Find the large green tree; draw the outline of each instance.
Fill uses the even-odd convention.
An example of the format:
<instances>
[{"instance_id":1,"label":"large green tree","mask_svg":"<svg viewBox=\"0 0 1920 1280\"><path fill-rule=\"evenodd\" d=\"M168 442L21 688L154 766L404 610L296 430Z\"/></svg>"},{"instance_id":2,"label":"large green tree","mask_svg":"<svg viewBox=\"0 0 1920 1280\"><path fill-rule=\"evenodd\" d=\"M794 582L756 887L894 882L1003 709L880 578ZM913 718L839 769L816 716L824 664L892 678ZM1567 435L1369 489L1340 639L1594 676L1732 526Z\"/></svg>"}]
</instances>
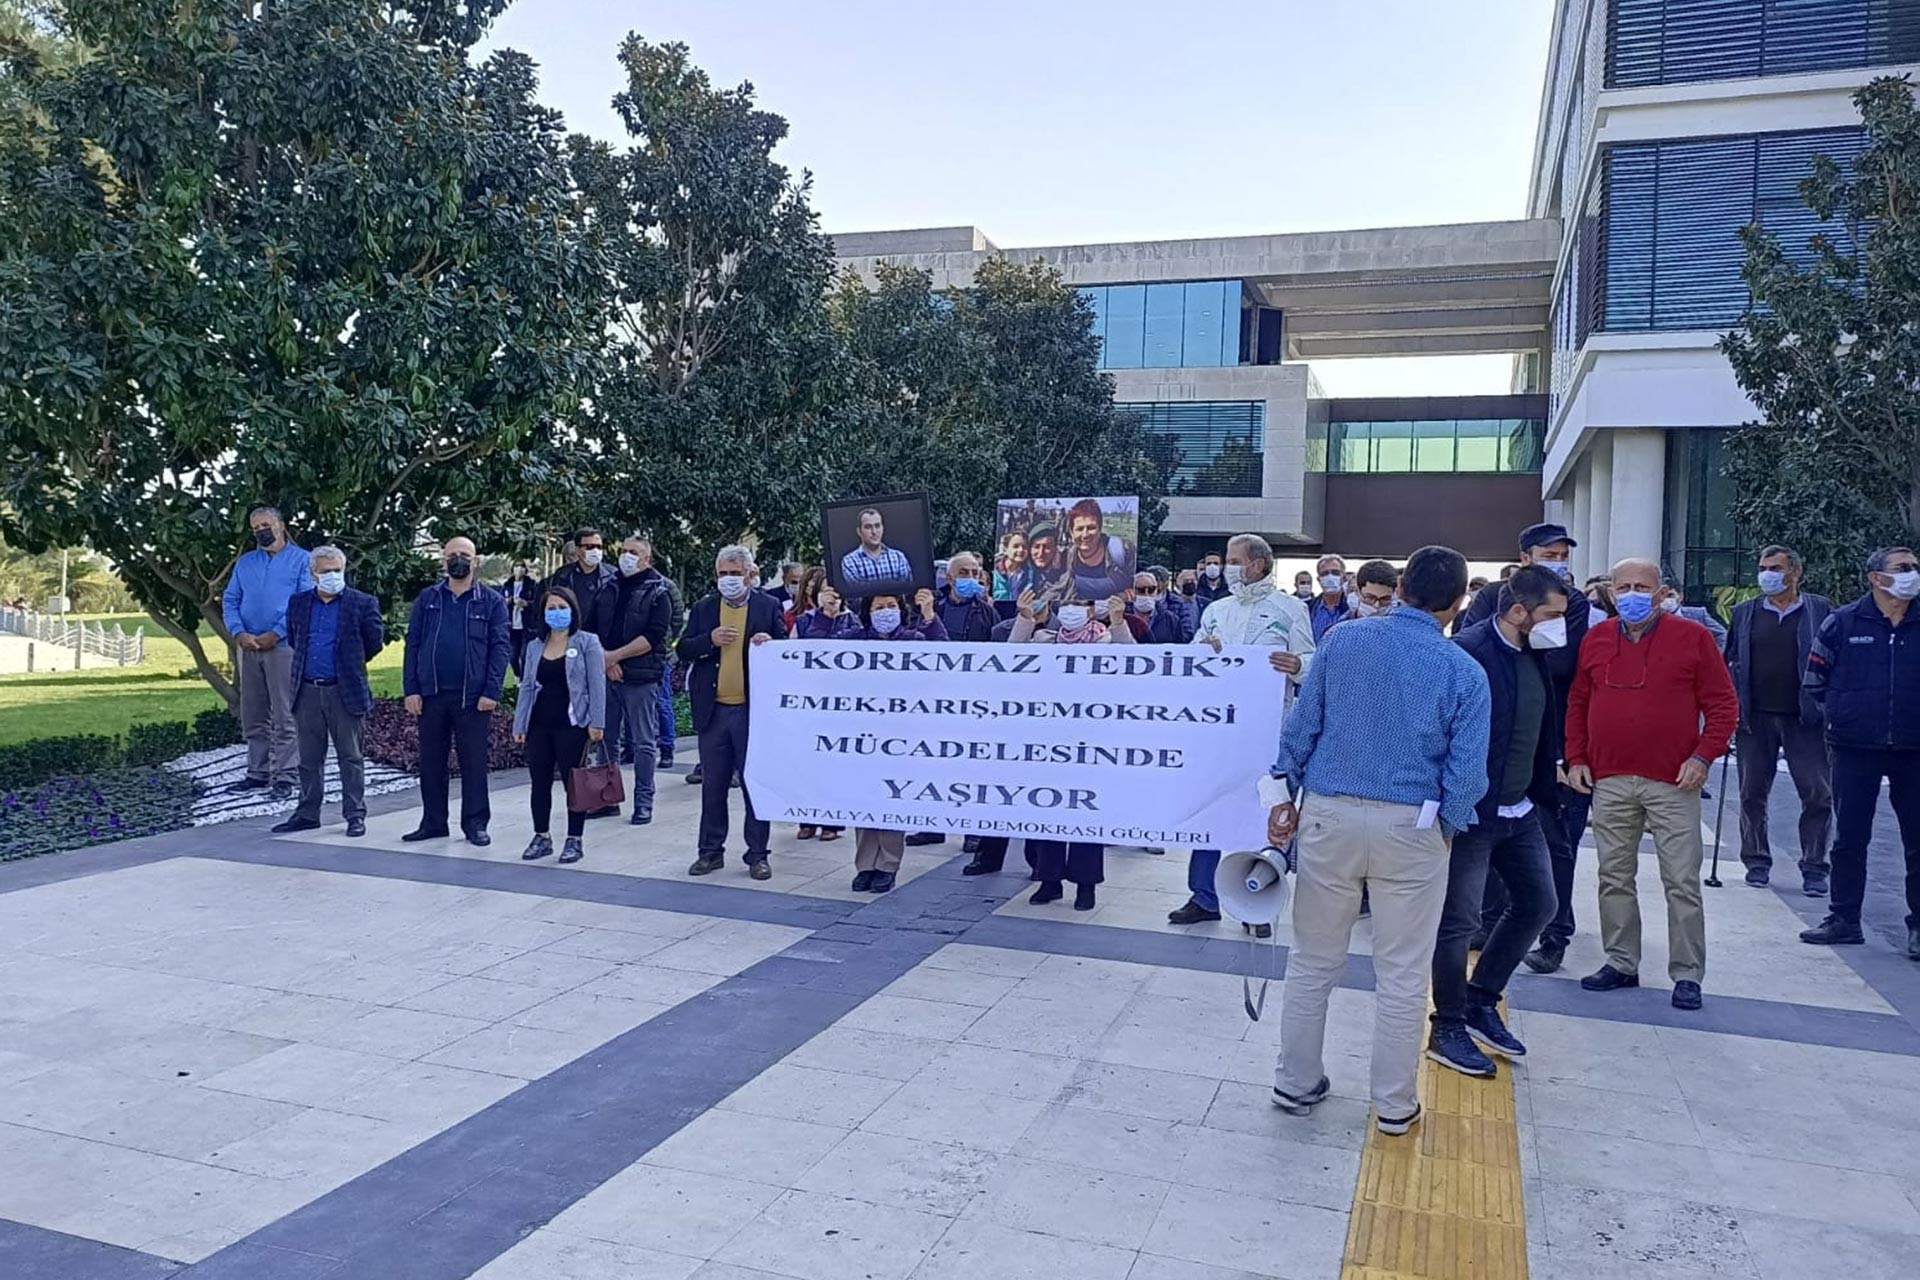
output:
<instances>
[{"instance_id":1,"label":"large green tree","mask_svg":"<svg viewBox=\"0 0 1920 1280\"><path fill-rule=\"evenodd\" d=\"M1739 329L1721 342L1738 380L1762 412L1761 420L1735 432L1727 443L1728 471L1736 486L1735 518L1758 541L1791 544L1807 558L1809 585L1847 599L1860 593L1862 556L1875 545L1914 541L1920 530L1920 253L1920 116L1906 80L1883 77L1854 97L1867 129L1867 147L1848 167L1821 156L1799 191L1826 227L1807 244L1787 246L1758 224L1742 232L1747 252L1745 274L1755 301Z\"/></svg>"},{"instance_id":2,"label":"large green tree","mask_svg":"<svg viewBox=\"0 0 1920 1280\"><path fill-rule=\"evenodd\" d=\"M551 460L603 324L604 273L573 196L560 120L537 104L530 61L509 51L473 63L468 56L505 0L64 0L64 33L87 51L77 63L18 39L0 46L0 77L23 108L0 136L0 535L29 550L84 542L109 556L137 596L190 648L203 675L230 700L235 693L195 634L203 619L224 635L218 598L255 503L277 504L303 540L334 539L354 553L354 577L395 604L426 572L417 542L458 531L499 538L527 527L526 507L571 476Z\"/></svg>"},{"instance_id":3,"label":"large green tree","mask_svg":"<svg viewBox=\"0 0 1920 1280\"><path fill-rule=\"evenodd\" d=\"M982 264L968 290L935 291L925 271L883 264L872 286L846 279L834 298L834 311L860 386L861 429L837 444L833 489L838 496L926 490L933 498L936 544L942 549L991 550L995 503L1001 498L1139 495L1143 540L1164 520L1167 483L1178 457L1168 441L1146 430L1141 417L1114 406L1112 379L1100 370L1090 305L1050 264L1017 264L997 256Z\"/></svg>"},{"instance_id":4,"label":"large green tree","mask_svg":"<svg viewBox=\"0 0 1920 1280\"><path fill-rule=\"evenodd\" d=\"M627 85L614 101L632 141L624 148L575 137L572 164L595 234L606 247L606 282L616 302L590 396L578 417L579 443L572 457L585 497L570 515L556 511L557 525L588 513L601 522L648 531L679 569L699 575L698 557L746 535L778 548L816 541L818 502L828 472L821 442L847 399L844 361L823 307L833 259L809 202L810 178L792 175L772 154L788 130L784 119L757 106L752 85L717 89L680 44L652 44L636 35L625 40L619 54Z\"/></svg>"}]
</instances>

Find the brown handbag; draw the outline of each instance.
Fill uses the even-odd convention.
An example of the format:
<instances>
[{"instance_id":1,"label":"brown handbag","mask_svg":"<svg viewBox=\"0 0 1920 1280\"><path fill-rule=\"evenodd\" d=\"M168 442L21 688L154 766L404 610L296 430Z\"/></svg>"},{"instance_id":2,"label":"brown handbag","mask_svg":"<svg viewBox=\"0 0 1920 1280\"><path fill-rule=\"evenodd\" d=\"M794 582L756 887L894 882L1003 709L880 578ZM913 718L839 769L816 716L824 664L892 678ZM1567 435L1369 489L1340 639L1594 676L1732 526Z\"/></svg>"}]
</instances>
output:
<instances>
[{"instance_id":1,"label":"brown handbag","mask_svg":"<svg viewBox=\"0 0 1920 1280\"><path fill-rule=\"evenodd\" d=\"M583 752L580 764L569 771L566 786L569 812L588 813L622 804L626 798L622 770L607 751L604 740L598 744L589 741ZM601 747L601 763L589 764L597 746Z\"/></svg>"}]
</instances>

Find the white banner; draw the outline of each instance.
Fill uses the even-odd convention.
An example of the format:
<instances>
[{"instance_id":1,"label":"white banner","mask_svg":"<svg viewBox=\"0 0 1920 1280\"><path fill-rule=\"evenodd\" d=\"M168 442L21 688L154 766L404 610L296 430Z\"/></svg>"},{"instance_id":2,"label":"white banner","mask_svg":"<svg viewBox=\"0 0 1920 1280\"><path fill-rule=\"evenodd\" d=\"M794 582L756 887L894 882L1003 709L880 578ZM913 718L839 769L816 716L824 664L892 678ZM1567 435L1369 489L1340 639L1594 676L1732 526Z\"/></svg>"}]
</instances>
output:
<instances>
[{"instance_id":1,"label":"white banner","mask_svg":"<svg viewBox=\"0 0 1920 1280\"><path fill-rule=\"evenodd\" d=\"M1024 645L911 642L784 641L751 649L750 743L746 779L758 817L778 822L1085 841L1119 845L1252 850L1265 845L1265 816L1256 788L1276 754L1286 678L1270 668L1266 648L1234 646L1217 655L1205 646Z\"/></svg>"}]
</instances>

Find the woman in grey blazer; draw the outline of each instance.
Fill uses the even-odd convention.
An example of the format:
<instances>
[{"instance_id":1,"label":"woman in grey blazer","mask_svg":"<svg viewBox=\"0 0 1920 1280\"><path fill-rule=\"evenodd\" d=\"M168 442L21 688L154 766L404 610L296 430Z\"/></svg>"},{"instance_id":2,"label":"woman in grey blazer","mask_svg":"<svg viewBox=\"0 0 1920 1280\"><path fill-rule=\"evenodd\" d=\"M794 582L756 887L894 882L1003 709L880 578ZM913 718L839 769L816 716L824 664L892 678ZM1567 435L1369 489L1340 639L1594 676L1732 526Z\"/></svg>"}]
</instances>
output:
<instances>
[{"instance_id":1,"label":"woman in grey blazer","mask_svg":"<svg viewBox=\"0 0 1920 1280\"><path fill-rule=\"evenodd\" d=\"M605 724L606 680L604 650L593 632L577 629L583 621L577 599L566 587L550 587L543 593L541 613L525 651L522 677L514 722L515 741L523 744L532 784L530 803L534 834L521 859L541 859L554 852L550 831L553 783L557 774L562 778L583 760L589 742L600 742ZM566 840L558 862L573 863L582 859L585 814L568 808Z\"/></svg>"}]
</instances>

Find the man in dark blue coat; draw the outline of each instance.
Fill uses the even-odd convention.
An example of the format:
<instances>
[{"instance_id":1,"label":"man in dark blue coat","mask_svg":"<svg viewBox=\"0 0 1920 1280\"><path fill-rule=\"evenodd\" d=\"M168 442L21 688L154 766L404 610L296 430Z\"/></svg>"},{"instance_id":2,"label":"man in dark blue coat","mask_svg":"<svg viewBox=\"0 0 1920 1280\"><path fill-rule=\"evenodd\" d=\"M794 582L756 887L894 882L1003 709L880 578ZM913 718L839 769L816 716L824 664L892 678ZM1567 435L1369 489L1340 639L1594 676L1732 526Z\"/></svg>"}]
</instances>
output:
<instances>
[{"instance_id":1,"label":"man in dark blue coat","mask_svg":"<svg viewBox=\"0 0 1920 1280\"><path fill-rule=\"evenodd\" d=\"M1740 716L1735 738L1739 773L1741 854L1747 884L1762 888L1770 883L1769 798L1782 753L1801 802L1799 867L1806 896L1826 896L1829 883L1828 844L1833 819L1831 765L1823 734L1822 712L1801 682L1815 638L1833 606L1824 596L1801 592L1802 562L1796 551L1773 544L1760 551L1757 578L1762 594L1735 607L1723 647L1739 700Z\"/></svg>"},{"instance_id":2,"label":"man in dark blue coat","mask_svg":"<svg viewBox=\"0 0 1920 1280\"><path fill-rule=\"evenodd\" d=\"M346 586L346 554L330 544L309 553L313 588L291 597L287 610L290 674L298 756L299 802L292 816L271 828L275 834L317 829L324 796L324 770L329 740L337 760L341 787L341 811L349 838L366 835L364 781L364 722L373 705L366 664L384 648L384 637L379 603L373 596Z\"/></svg>"},{"instance_id":3,"label":"man in dark blue coat","mask_svg":"<svg viewBox=\"0 0 1920 1280\"><path fill-rule=\"evenodd\" d=\"M422 592L413 605L406 637L403 682L407 712L419 719L422 818L419 827L401 838L408 843L448 837L449 749L457 751L462 779L462 829L468 842L477 847L490 846L488 780L492 715L499 705L510 656L510 629L506 604L499 592L476 581L476 546L466 537L451 538L442 549L443 580Z\"/></svg>"},{"instance_id":4,"label":"man in dark blue coat","mask_svg":"<svg viewBox=\"0 0 1920 1280\"><path fill-rule=\"evenodd\" d=\"M688 668L687 684L694 728L698 736L702 797L697 854L688 874L702 877L722 868L729 824L729 795L734 774L744 772L748 749L748 646L787 635L782 606L767 594L750 588L755 569L752 552L743 546L728 546L717 553L715 565L716 591L694 604L676 651ZM769 880L768 846L771 824L756 816L750 791L744 788L746 861L752 879Z\"/></svg>"},{"instance_id":5,"label":"man in dark blue coat","mask_svg":"<svg viewBox=\"0 0 1920 1280\"><path fill-rule=\"evenodd\" d=\"M1557 573L1535 564L1518 570L1506 586L1507 609L1463 631L1455 640L1485 671L1491 697L1486 793L1476 807L1476 822L1456 835L1451 845L1447 897L1433 956L1433 1011L1427 1057L1469 1076L1491 1076L1497 1071L1486 1050L1514 1059L1525 1056L1525 1047L1504 1024L1497 1007L1509 979L1542 929L1554 916L1557 900L1545 826L1558 820L1561 723L1553 696L1548 654L1566 645L1566 608L1573 590ZM1469 943L1480 926L1489 870L1505 888L1503 913L1489 931L1470 978L1467 969Z\"/></svg>"},{"instance_id":6,"label":"man in dark blue coat","mask_svg":"<svg viewBox=\"0 0 1920 1280\"><path fill-rule=\"evenodd\" d=\"M1881 780L1885 778L1904 848L1909 958L1920 961L1920 615L1911 606L1920 593L1920 559L1911 548L1895 547L1876 550L1867 562L1869 595L1831 612L1815 638L1805 675L1805 688L1824 707L1827 739L1832 752L1837 833L1832 850L1832 907L1824 923L1799 935L1804 943L1857 944L1864 942L1860 921L1865 889L1867 855Z\"/></svg>"}]
</instances>

